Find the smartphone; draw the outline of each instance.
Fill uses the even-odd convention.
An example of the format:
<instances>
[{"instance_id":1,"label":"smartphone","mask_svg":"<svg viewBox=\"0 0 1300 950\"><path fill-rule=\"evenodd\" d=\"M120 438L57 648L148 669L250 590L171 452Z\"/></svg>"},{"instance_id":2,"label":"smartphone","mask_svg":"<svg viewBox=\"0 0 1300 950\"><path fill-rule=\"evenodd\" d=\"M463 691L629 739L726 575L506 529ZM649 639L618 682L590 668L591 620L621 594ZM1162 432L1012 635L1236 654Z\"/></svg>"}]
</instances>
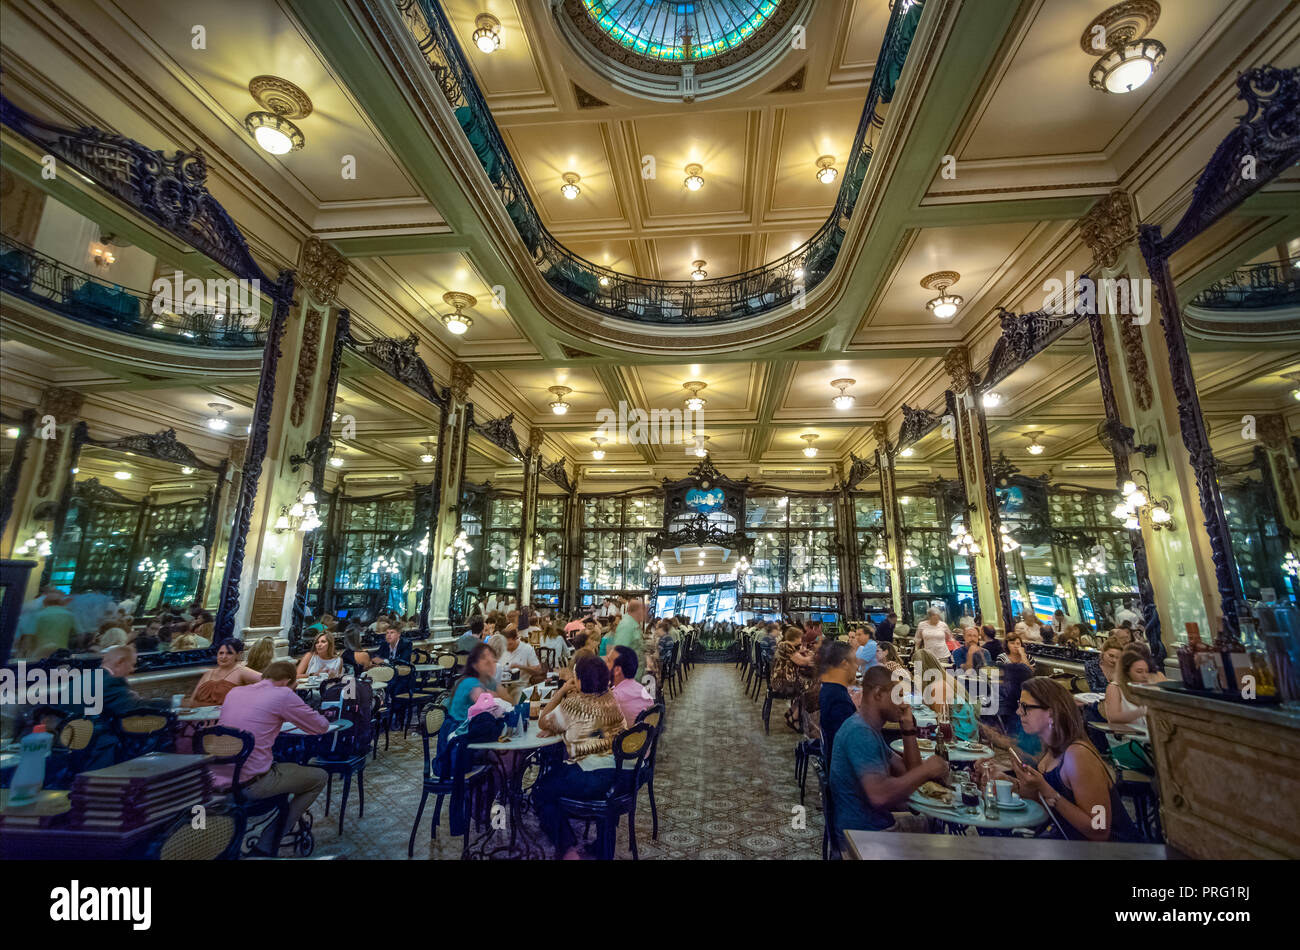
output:
<instances>
[{"instance_id":1,"label":"smartphone","mask_svg":"<svg viewBox=\"0 0 1300 950\"><path fill-rule=\"evenodd\" d=\"M1008 751L1010 752L1011 756L1015 759L1016 763L1023 767L1025 766L1025 764L1014 747L1009 747Z\"/></svg>"}]
</instances>

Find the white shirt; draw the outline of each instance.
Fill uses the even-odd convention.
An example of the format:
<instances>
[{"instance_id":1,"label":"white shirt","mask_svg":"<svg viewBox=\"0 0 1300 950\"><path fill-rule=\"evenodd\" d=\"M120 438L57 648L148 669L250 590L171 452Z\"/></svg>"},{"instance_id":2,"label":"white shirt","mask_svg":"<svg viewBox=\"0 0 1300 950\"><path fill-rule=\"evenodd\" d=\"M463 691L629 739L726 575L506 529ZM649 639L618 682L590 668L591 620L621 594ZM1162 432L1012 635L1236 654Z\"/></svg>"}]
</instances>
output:
<instances>
[{"instance_id":1,"label":"white shirt","mask_svg":"<svg viewBox=\"0 0 1300 950\"><path fill-rule=\"evenodd\" d=\"M510 669L512 664L518 664L522 667L536 667L540 665L536 652L530 644L521 640L515 650L506 649L501 658L500 663L504 665L506 669Z\"/></svg>"},{"instance_id":2,"label":"white shirt","mask_svg":"<svg viewBox=\"0 0 1300 950\"><path fill-rule=\"evenodd\" d=\"M556 665L563 664L569 654L569 648L567 643L562 636L555 635L549 638L543 638L540 644L544 647L553 648L555 652Z\"/></svg>"},{"instance_id":3,"label":"white shirt","mask_svg":"<svg viewBox=\"0 0 1300 950\"><path fill-rule=\"evenodd\" d=\"M1043 642L1041 631L1041 626L1037 624L1031 626L1023 621L1017 623L1014 629L1015 633L1032 642Z\"/></svg>"},{"instance_id":4,"label":"white shirt","mask_svg":"<svg viewBox=\"0 0 1300 950\"><path fill-rule=\"evenodd\" d=\"M1128 608L1124 607L1119 610L1115 613L1115 620L1116 626L1121 626L1126 620L1135 625L1141 621L1140 615Z\"/></svg>"},{"instance_id":5,"label":"white shirt","mask_svg":"<svg viewBox=\"0 0 1300 950\"><path fill-rule=\"evenodd\" d=\"M946 642L951 633L947 624L941 620L933 624L924 619L916 626L916 636L922 647L932 653L938 660L945 661L950 659L951 655Z\"/></svg>"}]
</instances>

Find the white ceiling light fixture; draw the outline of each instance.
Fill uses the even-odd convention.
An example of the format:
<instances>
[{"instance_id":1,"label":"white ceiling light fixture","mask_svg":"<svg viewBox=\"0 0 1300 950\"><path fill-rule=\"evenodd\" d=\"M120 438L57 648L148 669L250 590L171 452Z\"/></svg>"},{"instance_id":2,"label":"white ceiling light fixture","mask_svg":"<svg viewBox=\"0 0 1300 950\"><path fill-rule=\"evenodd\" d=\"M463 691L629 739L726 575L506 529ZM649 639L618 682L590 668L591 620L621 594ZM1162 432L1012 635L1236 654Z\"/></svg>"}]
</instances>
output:
<instances>
[{"instance_id":1,"label":"white ceiling light fixture","mask_svg":"<svg viewBox=\"0 0 1300 950\"><path fill-rule=\"evenodd\" d=\"M595 444L596 448L591 451L592 458L598 461L605 459L605 452L602 445L608 440L601 437L594 437L590 440Z\"/></svg>"},{"instance_id":2,"label":"white ceiling light fixture","mask_svg":"<svg viewBox=\"0 0 1300 950\"><path fill-rule=\"evenodd\" d=\"M855 397L845 391L848 387L855 385L856 380L849 378L842 378L831 381L830 385L839 390L839 394L833 398L832 403L837 410L844 411L852 408L855 402Z\"/></svg>"},{"instance_id":3,"label":"white ceiling light fixture","mask_svg":"<svg viewBox=\"0 0 1300 950\"><path fill-rule=\"evenodd\" d=\"M181 473L184 475L191 475L195 473L196 469L194 467L186 466L181 467Z\"/></svg>"},{"instance_id":4,"label":"white ceiling light fixture","mask_svg":"<svg viewBox=\"0 0 1300 950\"><path fill-rule=\"evenodd\" d=\"M263 75L252 78L248 87L251 96L264 110L249 113L244 120L245 128L262 149L273 155L282 155L305 148L305 136L291 120L304 118L312 113L313 105L305 92L289 81L276 76Z\"/></svg>"},{"instance_id":5,"label":"white ceiling light fixture","mask_svg":"<svg viewBox=\"0 0 1300 950\"><path fill-rule=\"evenodd\" d=\"M706 270L704 269L707 262L704 260L697 260L691 263L693 268L690 275L693 280L699 281L703 280L708 276Z\"/></svg>"},{"instance_id":6,"label":"white ceiling light fixture","mask_svg":"<svg viewBox=\"0 0 1300 950\"><path fill-rule=\"evenodd\" d=\"M443 294L442 298L445 303L453 308L453 313L440 315L441 320L448 331L456 335L463 335L473 324L472 318L463 312L467 308L473 308L478 300L470 294L456 291L450 291Z\"/></svg>"},{"instance_id":7,"label":"white ceiling light fixture","mask_svg":"<svg viewBox=\"0 0 1300 950\"><path fill-rule=\"evenodd\" d=\"M133 477L130 472L123 470L118 470L113 473L113 477L118 480L124 481L129 480Z\"/></svg>"},{"instance_id":8,"label":"white ceiling light fixture","mask_svg":"<svg viewBox=\"0 0 1300 950\"><path fill-rule=\"evenodd\" d=\"M912 458L915 454L914 447L908 446L900 450L899 456L903 458Z\"/></svg>"},{"instance_id":9,"label":"white ceiling light fixture","mask_svg":"<svg viewBox=\"0 0 1300 950\"><path fill-rule=\"evenodd\" d=\"M434 442L427 440L420 443L423 450L420 460L423 464L431 464L434 460Z\"/></svg>"},{"instance_id":10,"label":"white ceiling light fixture","mask_svg":"<svg viewBox=\"0 0 1300 950\"><path fill-rule=\"evenodd\" d=\"M706 435L696 435L693 440L695 444L693 454L698 458L706 458L709 454L709 450L707 444L710 437Z\"/></svg>"},{"instance_id":11,"label":"white ceiling light fixture","mask_svg":"<svg viewBox=\"0 0 1300 950\"><path fill-rule=\"evenodd\" d=\"M222 432L226 431L229 425L229 420L224 417L223 413L235 408L227 404L216 402L206 404L208 408L213 410L215 415L207 420L206 425L211 431L218 432Z\"/></svg>"},{"instance_id":12,"label":"white ceiling light fixture","mask_svg":"<svg viewBox=\"0 0 1300 950\"><path fill-rule=\"evenodd\" d=\"M799 437L807 443L806 447L802 451L805 457L812 458L818 454L818 450L814 443L818 440L819 435L814 433L805 433Z\"/></svg>"},{"instance_id":13,"label":"white ceiling light fixture","mask_svg":"<svg viewBox=\"0 0 1300 950\"><path fill-rule=\"evenodd\" d=\"M485 54L490 54L501 47L501 22L494 16L487 12L478 14L475 20L475 29L472 35L472 39L476 47Z\"/></svg>"},{"instance_id":14,"label":"white ceiling light fixture","mask_svg":"<svg viewBox=\"0 0 1300 950\"><path fill-rule=\"evenodd\" d=\"M334 456L330 458L329 463L332 467L339 468L344 465L344 460L339 456Z\"/></svg>"},{"instance_id":15,"label":"white ceiling light fixture","mask_svg":"<svg viewBox=\"0 0 1300 950\"><path fill-rule=\"evenodd\" d=\"M963 301L963 297L947 293L948 289L960 279L960 273L953 271L939 271L927 275L920 280L920 285L927 290L939 290L939 295L926 302L926 307L937 319L946 320L953 318Z\"/></svg>"},{"instance_id":16,"label":"white ceiling light fixture","mask_svg":"<svg viewBox=\"0 0 1300 950\"><path fill-rule=\"evenodd\" d=\"M560 189L563 197L569 200L573 200L577 198L581 192L578 183L581 180L579 174L572 172L567 172L562 175L563 184Z\"/></svg>"},{"instance_id":17,"label":"white ceiling light fixture","mask_svg":"<svg viewBox=\"0 0 1300 950\"><path fill-rule=\"evenodd\" d=\"M1039 437L1044 433L1039 430L1035 430L1024 433L1029 440L1029 444L1026 450L1032 455L1041 455L1045 450L1045 446L1039 441Z\"/></svg>"},{"instance_id":18,"label":"white ceiling light fixture","mask_svg":"<svg viewBox=\"0 0 1300 950\"><path fill-rule=\"evenodd\" d=\"M21 434L20 428L16 426L11 426L5 429L5 436L12 439L18 439Z\"/></svg>"},{"instance_id":19,"label":"white ceiling light fixture","mask_svg":"<svg viewBox=\"0 0 1300 950\"><path fill-rule=\"evenodd\" d=\"M704 180L702 176L702 166L695 163L686 165L685 170L687 176L684 180L684 186L691 191L699 191L704 185Z\"/></svg>"},{"instance_id":20,"label":"white ceiling light fixture","mask_svg":"<svg viewBox=\"0 0 1300 950\"><path fill-rule=\"evenodd\" d=\"M702 410L706 402L698 393L708 386L706 382L696 380L683 383L683 388L689 391L691 394L685 401L685 406L689 411L698 412Z\"/></svg>"},{"instance_id":21,"label":"white ceiling light fixture","mask_svg":"<svg viewBox=\"0 0 1300 950\"><path fill-rule=\"evenodd\" d=\"M835 160L833 156L829 155L823 155L817 159L816 163L818 170L816 173L817 180L822 183L828 185L833 183L838 176L838 172L834 165Z\"/></svg>"},{"instance_id":22,"label":"white ceiling light fixture","mask_svg":"<svg viewBox=\"0 0 1300 950\"><path fill-rule=\"evenodd\" d=\"M983 394L982 399L982 403L985 408L996 408L1002 403L1003 399L1002 395L995 391L988 391Z\"/></svg>"},{"instance_id":23,"label":"white ceiling light fixture","mask_svg":"<svg viewBox=\"0 0 1300 950\"><path fill-rule=\"evenodd\" d=\"M550 404L553 413L559 415L567 413L569 405L564 398L573 391L571 388L557 385L548 388L548 392L553 394L555 398Z\"/></svg>"},{"instance_id":24,"label":"white ceiling light fixture","mask_svg":"<svg viewBox=\"0 0 1300 950\"><path fill-rule=\"evenodd\" d=\"M1146 38L1160 15L1160 5L1154 0L1127 0L1100 13L1090 22L1080 39L1081 49L1090 56L1101 54L1090 70L1089 81L1093 89L1110 94L1125 94L1142 86L1151 78L1166 55L1166 48L1158 40Z\"/></svg>"}]
</instances>

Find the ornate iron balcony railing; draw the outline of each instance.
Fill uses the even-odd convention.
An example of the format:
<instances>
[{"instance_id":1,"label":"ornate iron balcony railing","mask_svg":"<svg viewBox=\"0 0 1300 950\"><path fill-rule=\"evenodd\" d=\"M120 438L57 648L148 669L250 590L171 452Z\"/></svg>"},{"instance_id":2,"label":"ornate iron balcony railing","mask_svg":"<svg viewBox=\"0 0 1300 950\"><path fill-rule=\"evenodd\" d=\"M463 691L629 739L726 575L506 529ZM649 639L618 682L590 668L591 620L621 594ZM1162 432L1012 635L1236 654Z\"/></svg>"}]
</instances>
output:
<instances>
[{"instance_id":1,"label":"ornate iron balcony railing","mask_svg":"<svg viewBox=\"0 0 1300 950\"><path fill-rule=\"evenodd\" d=\"M244 313L232 308L185 307L183 312L155 311L152 294L125 288L71 267L5 235L0 235L0 290L86 324L131 335L195 346L225 348L262 348L266 340L268 319L260 313Z\"/></svg>"},{"instance_id":2,"label":"ornate iron balcony railing","mask_svg":"<svg viewBox=\"0 0 1300 950\"><path fill-rule=\"evenodd\" d=\"M1300 305L1300 266L1291 261L1273 261L1243 267L1203 289L1191 302L1191 306L1214 310L1261 310Z\"/></svg>"},{"instance_id":3,"label":"ornate iron balcony railing","mask_svg":"<svg viewBox=\"0 0 1300 950\"><path fill-rule=\"evenodd\" d=\"M873 150L873 139L885 122L880 107L891 100L924 4L894 3L851 152L843 168L841 185L831 215L809 240L782 257L757 268L731 276L701 280L659 280L636 277L595 264L569 251L546 228L509 152L460 45L440 5L432 0L395 0L404 21L523 242L547 283L568 299L605 314L642 323L676 325L701 325L743 319L792 303L819 284L832 270L857 200Z\"/></svg>"}]
</instances>

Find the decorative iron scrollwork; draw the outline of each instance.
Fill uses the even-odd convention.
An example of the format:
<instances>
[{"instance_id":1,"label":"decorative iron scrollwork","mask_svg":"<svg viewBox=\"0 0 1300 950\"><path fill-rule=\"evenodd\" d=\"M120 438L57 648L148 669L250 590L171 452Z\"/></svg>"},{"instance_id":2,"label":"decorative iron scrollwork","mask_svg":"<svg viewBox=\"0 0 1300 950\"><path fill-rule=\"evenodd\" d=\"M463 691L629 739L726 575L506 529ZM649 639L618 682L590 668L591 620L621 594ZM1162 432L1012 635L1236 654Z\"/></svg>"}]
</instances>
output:
<instances>
[{"instance_id":1,"label":"decorative iron scrollwork","mask_svg":"<svg viewBox=\"0 0 1300 950\"><path fill-rule=\"evenodd\" d=\"M913 444L918 441L936 427L942 417L940 413L925 409L915 409L903 403L901 409L903 416L903 422L899 432L898 447L900 448Z\"/></svg>"},{"instance_id":2,"label":"decorative iron scrollwork","mask_svg":"<svg viewBox=\"0 0 1300 950\"><path fill-rule=\"evenodd\" d=\"M378 337L366 342L354 340L352 342L359 345L360 352L371 362L399 382L441 408L446 408L446 401L427 365L418 353L419 337L413 333L403 339Z\"/></svg>"},{"instance_id":3,"label":"decorative iron scrollwork","mask_svg":"<svg viewBox=\"0 0 1300 950\"><path fill-rule=\"evenodd\" d=\"M471 416L470 426L473 430L493 444L501 448L516 458L522 459L525 454L514 428L514 414L510 413L506 416L490 419L481 424Z\"/></svg>"},{"instance_id":4,"label":"decorative iron scrollwork","mask_svg":"<svg viewBox=\"0 0 1300 950\"><path fill-rule=\"evenodd\" d=\"M89 438L85 440L88 444L111 450L132 453L183 466L198 468L214 472L220 471L221 464L209 464L198 458L188 446L178 440L174 427L156 433L132 435L113 441L100 441Z\"/></svg>"},{"instance_id":5,"label":"decorative iron scrollwork","mask_svg":"<svg viewBox=\"0 0 1300 950\"><path fill-rule=\"evenodd\" d=\"M548 479L567 493L572 493L573 486L565 469L564 459L560 459L552 463L547 464L544 459L539 459L539 473Z\"/></svg>"}]
</instances>

